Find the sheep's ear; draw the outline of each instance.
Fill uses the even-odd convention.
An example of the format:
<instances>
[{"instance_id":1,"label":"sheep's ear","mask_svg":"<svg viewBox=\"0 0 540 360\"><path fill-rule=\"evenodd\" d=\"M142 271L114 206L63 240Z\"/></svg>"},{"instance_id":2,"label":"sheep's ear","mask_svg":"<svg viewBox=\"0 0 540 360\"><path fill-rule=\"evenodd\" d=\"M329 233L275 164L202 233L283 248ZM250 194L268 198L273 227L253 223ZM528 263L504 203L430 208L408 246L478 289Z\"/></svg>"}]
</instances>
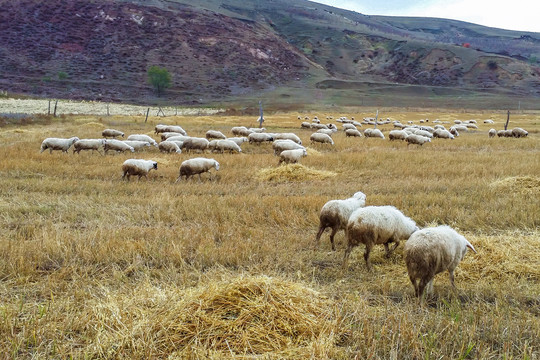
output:
<instances>
[{"instance_id":1,"label":"sheep's ear","mask_svg":"<svg viewBox=\"0 0 540 360\"><path fill-rule=\"evenodd\" d=\"M466 246L471 249L474 253L478 253L477 252L474 248L473 245L468 242L467 241L467 245Z\"/></svg>"}]
</instances>

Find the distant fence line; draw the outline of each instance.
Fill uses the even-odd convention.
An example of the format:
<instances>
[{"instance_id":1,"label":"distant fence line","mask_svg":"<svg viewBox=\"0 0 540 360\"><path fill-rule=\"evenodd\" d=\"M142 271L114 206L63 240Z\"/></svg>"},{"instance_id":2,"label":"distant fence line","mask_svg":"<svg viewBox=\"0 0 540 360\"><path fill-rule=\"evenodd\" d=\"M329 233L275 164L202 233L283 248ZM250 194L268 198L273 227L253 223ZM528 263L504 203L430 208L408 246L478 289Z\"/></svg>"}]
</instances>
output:
<instances>
[{"instance_id":1,"label":"distant fence line","mask_svg":"<svg viewBox=\"0 0 540 360\"><path fill-rule=\"evenodd\" d=\"M101 116L114 115L145 116L149 107L151 116L156 116L160 108L166 116L173 116L177 115L182 116L188 115L195 116L200 115L204 116L211 115L224 111L223 109L205 108L164 107L144 106L101 102L83 101L58 100L56 115L66 114L83 115L97 115ZM47 114L49 111L49 99L0 99L0 113L5 114ZM56 100L50 100L51 104L51 115Z\"/></svg>"}]
</instances>

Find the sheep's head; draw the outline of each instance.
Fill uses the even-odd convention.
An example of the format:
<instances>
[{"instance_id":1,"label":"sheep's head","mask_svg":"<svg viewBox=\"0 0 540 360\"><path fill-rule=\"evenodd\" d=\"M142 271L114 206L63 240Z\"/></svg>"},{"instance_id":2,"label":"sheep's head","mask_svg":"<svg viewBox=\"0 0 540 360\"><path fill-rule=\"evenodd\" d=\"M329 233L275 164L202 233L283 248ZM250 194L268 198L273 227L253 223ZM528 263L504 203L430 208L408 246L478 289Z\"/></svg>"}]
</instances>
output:
<instances>
[{"instance_id":1,"label":"sheep's head","mask_svg":"<svg viewBox=\"0 0 540 360\"><path fill-rule=\"evenodd\" d=\"M158 166L157 162L153 162L153 169L157 170L158 168L158 167L157 164Z\"/></svg>"},{"instance_id":2,"label":"sheep's head","mask_svg":"<svg viewBox=\"0 0 540 360\"><path fill-rule=\"evenodd\" d=\"M220 166L219 162L215 161L214 166L216 170L219 170Z\"/></svg>"}]
</instances>

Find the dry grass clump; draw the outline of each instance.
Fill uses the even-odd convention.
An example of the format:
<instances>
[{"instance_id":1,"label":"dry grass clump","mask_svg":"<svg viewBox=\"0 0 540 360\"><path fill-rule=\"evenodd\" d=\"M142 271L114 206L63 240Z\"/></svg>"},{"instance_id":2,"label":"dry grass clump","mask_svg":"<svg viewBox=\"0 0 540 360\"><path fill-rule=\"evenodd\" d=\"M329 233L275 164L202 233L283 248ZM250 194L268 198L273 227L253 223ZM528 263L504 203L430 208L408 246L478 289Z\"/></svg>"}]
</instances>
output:
<instances>
[{"instance_id":1,"label":"dry grass clump","mask_svg":"<svg viewBox=\"0 0 540 360\"><path fill-rule=\"evenodd\" d=\"M509 177L499 180L495 181L490 184L490 187L498 189L511 191L515 191L523 193L540 193L540 178L531 176L517 176L515 177Z\"/></svg>"},{"instance_id":2,"label":"dry grass clump","mask_svg":"<svg viewBox=\"0 0 540 360\"><path fill-rule=\"evenodd\" d=\"M83 126L97 128L105 128L105 125L101 123L95 122L90 122L83 124Z\"/></svg>"},{"instance_id":3,"label":"dry grass clump","mask_svg":"<svg viewBox=\"0 0 540 360\"><path fill-rule=\"evenodd\" d=\"M274 181L278 182L289 181L297 181L320 180L329 178L337 175L336 173L329 171L318 170L307 167L300 164L287 164L287 165L274 168L265 168L260 170L256 175L259 180L266 181Z\"/></svg>"}]
</instances>

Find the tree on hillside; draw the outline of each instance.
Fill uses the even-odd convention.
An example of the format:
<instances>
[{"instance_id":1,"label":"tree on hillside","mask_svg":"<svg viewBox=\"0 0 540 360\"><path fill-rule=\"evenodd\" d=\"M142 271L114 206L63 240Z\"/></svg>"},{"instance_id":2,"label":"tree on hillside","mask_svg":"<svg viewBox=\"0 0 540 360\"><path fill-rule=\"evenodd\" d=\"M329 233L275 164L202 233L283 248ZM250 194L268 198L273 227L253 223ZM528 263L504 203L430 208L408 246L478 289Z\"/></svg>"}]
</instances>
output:
<instances>
[{"instance_id":1,"label":"tree on hillside","mask_svg":"<svg viewBox=\"0 0 540 360\"><path fill-rule=\"evenodd\" d=\"M155 89L157 93L158 97L161 96L162 92L167 88L171 86L171 76L166 68L162 68L158 66L151 66L148 70L148 81Z\"/></svg>"}]
</instances>

